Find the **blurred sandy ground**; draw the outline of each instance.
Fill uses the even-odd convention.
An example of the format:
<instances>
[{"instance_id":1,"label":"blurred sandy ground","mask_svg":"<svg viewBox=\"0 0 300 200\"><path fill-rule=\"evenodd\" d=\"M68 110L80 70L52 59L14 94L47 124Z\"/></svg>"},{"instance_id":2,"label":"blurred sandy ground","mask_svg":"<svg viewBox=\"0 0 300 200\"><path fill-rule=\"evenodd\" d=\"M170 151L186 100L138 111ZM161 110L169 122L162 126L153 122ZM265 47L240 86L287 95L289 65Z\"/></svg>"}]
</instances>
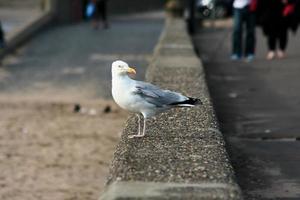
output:
<instances>
[{"instance_id":1,"label":"blurred sandy ground","mask_svg":"<svg viewBox=\"0 0 300 200\"><path fill-rule=\"evenodd\" d=\"M0 106L0 199L4 200L19 199L37 199L41 200L48 199L83 199L87 200L92 199L97 199L103 187L109 164L111 159L117 142L121 133L120 132L127 114L110 101L103 100L95 102L80 102L84 112L78 113L73 112L74 104L39 101L23 101L11 99L9 101L1 99ZM105 113L104 111L107 106L111 106L111 112Z\"/></svg>"}]
</instances>

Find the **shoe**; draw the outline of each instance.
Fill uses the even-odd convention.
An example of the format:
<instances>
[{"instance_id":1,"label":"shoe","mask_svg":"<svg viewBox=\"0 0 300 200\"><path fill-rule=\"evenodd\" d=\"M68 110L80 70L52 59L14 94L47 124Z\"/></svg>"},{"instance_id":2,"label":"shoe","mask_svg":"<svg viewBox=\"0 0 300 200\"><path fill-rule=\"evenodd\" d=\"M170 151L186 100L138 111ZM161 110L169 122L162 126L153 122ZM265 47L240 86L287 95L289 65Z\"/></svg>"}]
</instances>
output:
<instances>
[{"instance_id":1,"label":"shoe","mask_svg":"<svg viewBox=\"0 0 300 200\"><path fill-rule=\"evenodd\" d=\"M236 54L232 54L230 58L231 60L236 61L241 59L241 56L240 56Z\"/></svg>"},{"instance_id":2,"label":"shoe","mask_svg":"<svg viewBox=\"0 0 300 200\"><path fill-rule=\"evenodd\" d=\"M1 41L0 42L0 49L6 48L5 47L5 43Z\"/></svg>"},{"instance_id":3,"label":"shoe","mask_svg":"<svg viewBox=\"0 0 300 200\"><path fill-rule=\"evenodd\" d=\"M105 29L109 29L109 25L108 22L104 22L103 27Z\"/></svg>"},{"instance_id":4,"label":"shoe","mask_svg":"<svg viewBox=\"0 0 300 200\"><path fill-rule=\"evenodd\" d=\"M92 25L92 27L94 30L98 30L99 29L99 25Z\"/></svg>"},{"instance_id":5,"label":"shoe","mask_svg":"<svg viewBox=\"0 0 300 200\"><path fill-rule=\"evenodd\" d=\"M273 51L269 51L266 57L267 60L271 60L274 59L275 55L275 52Z\"/></svg>"},{"instance_id":6,"label":"shoe","mask_svg":"<svg viewBox=\"0 0 300 200\"><path fill-rule=\"evenodd\" d=\"M246 58L246 62L250 62L254 60L254 54L248 54Z\"/></svg>"},{"instance_id":7,"label":"shoe","mask_svg":"<svg viewBox=\"0 0 300 200\"><path fill-rule=\"evenodd\" d=\"M285 57L285 55L284 51L280 50L278 50L277 52L277 56L280 60L281 59Z\"/></svg>"}]
</instances>

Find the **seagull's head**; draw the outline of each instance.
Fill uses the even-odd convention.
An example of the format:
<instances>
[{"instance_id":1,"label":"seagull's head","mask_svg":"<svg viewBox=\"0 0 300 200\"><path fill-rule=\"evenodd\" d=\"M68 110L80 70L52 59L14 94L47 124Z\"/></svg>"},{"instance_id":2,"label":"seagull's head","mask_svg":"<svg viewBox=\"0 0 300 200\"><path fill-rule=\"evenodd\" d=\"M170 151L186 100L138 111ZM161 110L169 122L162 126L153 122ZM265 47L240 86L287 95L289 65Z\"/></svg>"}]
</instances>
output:
<instances>
[{"instance_id":1,"label":"seagull's head","mask_svg":"<svg viewBox=\"0 0 300 200\"><path fill-rule=\"evenodd\" d=\"M120 60L118 60L112 63L112 74L115 75L126 75L127 73L136 74L136 73L135 69L132 68L128 66L129 65L125 62Z\"/></svg>"}]
</instances>

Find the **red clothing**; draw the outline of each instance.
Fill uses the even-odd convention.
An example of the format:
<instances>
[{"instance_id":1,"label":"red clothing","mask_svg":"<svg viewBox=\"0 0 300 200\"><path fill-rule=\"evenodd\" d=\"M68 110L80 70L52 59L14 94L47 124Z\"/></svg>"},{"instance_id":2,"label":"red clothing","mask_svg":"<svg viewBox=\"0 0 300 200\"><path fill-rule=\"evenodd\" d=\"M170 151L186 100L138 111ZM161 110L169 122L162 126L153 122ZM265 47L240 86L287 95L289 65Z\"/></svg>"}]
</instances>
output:
<instances>
[{"instance_id":1,"label":"red clothing","mask_svg":"<svg viewBox=\"0 0 300 200\"><path fill-rule=\"evenodd\" d=\"M251 0L250 3L250 4L249 8L251 12L255 12L257 8L257 0Z\"/></svg>"},{"instance_id":2,"label":"red clothing","mask_svg":"<svg viewBox=\"0 0 300 200\"><path fill-rule=\"evenodd\" d=\"M263 30L266 35L272 34L275 32L279 32L284 29L290 29L294 31L296 31L299 23L300 21L300 0L288 0L286 4L281 0L257 0L257 7L256 14L257 24L261 26L262 26Z\"/></svg>"},{"instance_id":3,"label":"red clothing","mask_svg":"<svg viewBox=\"0 0 300 200\"><path fill-rule=\"evenodd\" d=\"M293 4L288 4L284 7L283 12L284 13L282 13L284 17L291 15L293 12L294 14L295 9L295 5Z\"/></svg>"}]
</instances>

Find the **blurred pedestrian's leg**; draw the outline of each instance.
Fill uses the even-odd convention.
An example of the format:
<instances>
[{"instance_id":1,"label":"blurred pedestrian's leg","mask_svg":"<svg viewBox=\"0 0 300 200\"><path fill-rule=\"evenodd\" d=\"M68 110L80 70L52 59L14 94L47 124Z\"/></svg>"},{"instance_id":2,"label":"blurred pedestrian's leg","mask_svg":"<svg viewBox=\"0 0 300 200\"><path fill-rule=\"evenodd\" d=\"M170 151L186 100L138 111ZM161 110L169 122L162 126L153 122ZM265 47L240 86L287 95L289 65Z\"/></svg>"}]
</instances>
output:
<instances>
[{"instance_id":1,"label":"blurred pedestrian's leg","mask_svg":"<svg viewBox=\"0 0 300 200\"><path fill-rule=\"evenodd\" d=\"M249 12L247 13L246 22L246 43L245 54L248 60L249 61L253 60L255 52L255 45L256 41L255 34L255 14L253 13L248 10L245 12Z\"/></svg>"},{"instance_id":2,"label":"blurred pedestrian's leg","mask_svg":"<svg viewBox=\"0 0 300 200\"><path fill-rule=\"evenodd\" d=\"M241 58L242 54L242 35L243 29L242 31L243 25L243 9L234 9L234 18L233 16L234 23L233 28L232 45L232 54L231 59L236 60Z\"/></svg>"},{"instance_id":3,"label":"blurred pedestrian's leg","mask_svg":"<svg viewBox=\"0 0 300 200\"><path fill-rule=\"evenodd\" d=\"M266 58L268 59L266 60L272 60L275 56L276 43L277 39L277 33L275 31L272 33L270 32L267 39L269 52L268 53Z\"/></svg>"},{"instance_id":4,"label":"blurred pedestrian's leg","mask_svg":"<svg viewBox=\"0 0 300 200\"><path fill-rule=\"evenodd\" d=\"M94 11L92 15L92 26L94 29L98 29L99 27L99 8L98 10L99 5L98 7L99 2L96 0L90 0L94 5L95 9L94 7Z\"/></svg>"},{"instance_id":5,"label":"blurred pedestrian's leg","mask_svg":"<svg viewBox=\"0 0 300 200\"><path fill-rule=\"evenodd\" d=\"M278 37L279 41L279 51L278 49L277 54L278 58L284 58L285 56L285 51L287 46L288 38L288 34L287 29L288 28L284 27L279 31Z\"/></svg>"},{"instance_id":6,"label":"blurred pedestrian's leg","mask_svg":"<svg viewBox=\"0 0 300 200\"><path fill-rule=\"evenodd\" d=\"M1 49L5 47L5 39L4 32L2 28L2 24L0 20L0 49Z\"/></svg>"},{"instance_id":7,"label":"blurred pedestrian's leg","mask_svg":"<svg viewBox=\"0 0 300 200\"><path fill-rule=\"evenodd\" d=\"M107 15L107 0L93 0L95 4L95 11L93 17L93 26L96 30L97 29L99 28L100 20L101 20L105 29L108 28Z\"/></svg>"},{"instance_id":8,"label":"blurred pedestrian's leg","mask_svg":"<svg viewBox=\"0 0 300 200\"><path fill-rule=\"evenodd\" d=\"M103 0L104 1L100 1L98 6L99 12L100 12L103 24L104 29L105 28L108 28L107 13L107 1Z\"/></svg>"}]
</instances>

